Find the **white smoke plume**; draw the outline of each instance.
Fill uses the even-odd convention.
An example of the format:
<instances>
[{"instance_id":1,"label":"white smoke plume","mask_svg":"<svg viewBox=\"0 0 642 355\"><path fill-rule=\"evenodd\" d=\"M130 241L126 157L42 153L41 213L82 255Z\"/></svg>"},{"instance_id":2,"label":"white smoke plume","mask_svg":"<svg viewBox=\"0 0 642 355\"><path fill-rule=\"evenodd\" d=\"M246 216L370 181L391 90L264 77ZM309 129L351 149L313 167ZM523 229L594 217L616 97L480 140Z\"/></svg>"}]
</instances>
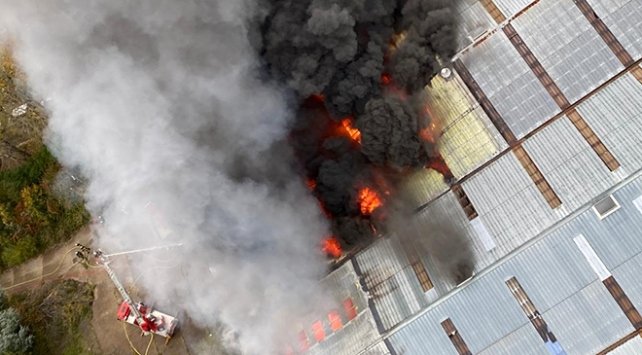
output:
<instances>
[{"instance_id":1,"label":"white smoke plume","mask_svg":"<svg viewBox=\"0 0 642 355\"><path fill-rule=\"evenodd\" d=\"M239 334L236 346L246 354L263 354L280 351L282 335L301 310L314 303L317 281L324 273L324 261L317 247L327 228L316 203L292 169L290 151L284 143L291 117L283 90L257 78L258 65L247 39L246 20L257 10L249 1L233 0L19 0L0 0L0 41L8 41L36 96L45 99L50 118L47 134L49 146L65 166L80 170L88 182L86 204L94 216L103 215L108 232L97 241L98 246L110 252L182 242L164 261L153 255L138 255L133 266L142 276L139 281L156 304L167 307L173 312L182 311L200 325L212 325L220 321Z\"/></svg>"}]
</instances>

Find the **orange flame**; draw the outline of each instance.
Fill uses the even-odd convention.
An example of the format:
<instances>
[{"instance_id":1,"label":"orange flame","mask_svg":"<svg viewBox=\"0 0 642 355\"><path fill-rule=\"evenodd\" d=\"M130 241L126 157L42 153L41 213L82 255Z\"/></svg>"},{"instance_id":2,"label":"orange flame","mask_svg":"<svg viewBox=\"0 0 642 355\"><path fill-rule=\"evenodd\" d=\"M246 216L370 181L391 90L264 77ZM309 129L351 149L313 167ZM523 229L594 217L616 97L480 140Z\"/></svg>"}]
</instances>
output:
<instances>
[{"instance_id":1,"label":"orange flame","mask_svg":"<svg viewBox=\"0 0 642 355\"><path fill-rule=\"evenodd\" d=\"M335 237L332 236L327 238L323 241L322 250L325 253L330 257L337 259L341 257L342 253L342 251L340 243Z\"/></svg>"},{"instance_id":2,"label":"orange flame","mask_svg":"<svg viewBox=\"0 0 642 355\"><path fill-rule=\"evenodd\" d=\"M306 184L309 190L314 191L317 185L317 183L314 179L310 178L307 178L306 180Z\"/></svg>"},{"instance_id":3,"label":"orange flame","mask_svg":"<svg viewBox=\"0 0 642 355\"><path fill-rule=\"evenodd\" d=\"M357 128L353 127L352 122L352 118L350 117L345 117L341 122L341 123L347 134L352 140L360 144L361 142L361 133Z\"/></svg>"},{"instance_id":4,"label":"orange flame","mask_svg":"<svg viewBox=\"0 0 642 355\"><path fill-rule=\"evenodd\" d=\"M427 119L428 125L423 128L419 130L418 134L420 138L424 141L435 144L440 134L440 127L439 120L428 103L424 107L424 113Z\"/></svg>"},{"instance_id":5,"label":"orange flame","mask_svg":"<svg viewBox=\"0 0 642 355\"><path fill-rule=\"evenodd\" d=\"M391 75L387 73L383 73L380 78L380 80L381 84L385 86L391 84L392 80Z\"/></svg>"},{"instance_id":6,"label":"orange flame","mask_svg":"<svg viewBox=\"0 0 642 355\"><path fill-rule=\"evenodd\" d=\"M437 142L436 141L435 134L436 126L433 122L427 126L423 128L419 131L419 135L420 139L426 142L433 143Z\"/></svg>"},{"instance_id":7,"label":"orange flame","mask_svg":"<svg viewBox=\"0 0 642 355\"><path fill-rule=\"evenodd\" d=\"M431 160L426 167L427 168L432 169L436 171L441 174L444 178L444 179L449 180L453 178L453 175L448 166L446 162L441 155L438 156L431 159Z\"/></svg>"},{"instance_id":8,"label":"orange flame","mask_svg":"<svg viewBox=\"0 0 642 355\"><path fill-rule=\"evenodd\" d=\"M367 186L359 191L359 200L360 210L363 215L370 215L378 208L382 206L382 202L377 192Z\"/></svg>"}]
</instances>

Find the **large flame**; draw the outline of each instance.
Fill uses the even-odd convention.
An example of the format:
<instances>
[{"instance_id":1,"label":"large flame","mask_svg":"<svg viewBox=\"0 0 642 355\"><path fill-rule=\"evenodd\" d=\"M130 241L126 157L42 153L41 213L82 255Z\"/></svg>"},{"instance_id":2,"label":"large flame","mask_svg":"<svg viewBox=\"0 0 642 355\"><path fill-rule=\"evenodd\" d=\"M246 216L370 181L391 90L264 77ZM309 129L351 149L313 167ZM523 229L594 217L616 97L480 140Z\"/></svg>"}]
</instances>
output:
<instances>
[{"instance_id":1,"label":"large flame","mask_svg":"<svg viewBox=\"0 0 642 355\"><path fill-rule=\"evenodd\" d=\"M351 124L353 121L351 117L347 117L343 119L342 118L341 124L350 139L358 143L361 143L361 132Z\"/></svg>"},{"instance_id":2,"label":"large flame","mask_svg":"<svg viewBox=\"0 0 642 355\"><path fill-rule=\"evenodd\" d=\"M376 191L368 187L365 187L359 191L359 200L360 210L363 215L370 215L378 208L382 206L382 202L379 196Z\"/></svg>"},{"instance_id":3,"label":"large flame","mask_svg":"<svg viewBox=\"0 0 642 355\"><path fill-rule=\"evenodd\" d=\"M342 253L342 251L340 243L334 236L330 236L323 241L322 250L325 253L330 257L337 259L341 257Z\"/></svg>"}]
</instances>

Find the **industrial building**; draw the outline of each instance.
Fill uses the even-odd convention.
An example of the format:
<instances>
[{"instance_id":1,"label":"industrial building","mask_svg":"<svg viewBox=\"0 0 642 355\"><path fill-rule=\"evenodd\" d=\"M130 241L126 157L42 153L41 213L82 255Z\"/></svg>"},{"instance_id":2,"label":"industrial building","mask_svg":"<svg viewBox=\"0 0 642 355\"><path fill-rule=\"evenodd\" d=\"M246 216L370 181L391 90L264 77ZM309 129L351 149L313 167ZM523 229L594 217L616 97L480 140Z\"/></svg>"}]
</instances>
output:
<instances>
[{"instance_id":1,"label":"industrial building","mask_svg":"<svg viewBox=\"0 0 642 355\"><path fill-rule=\"evenodd\" d=\"M330 274L322 283L335 291L341 320L323 319L299 334L309 354L598 354L642 354L642 281L642 97L642 0L463 0L457 5L460 17L460 51L451 65L427 87L433 113L441 120L441 152L457 181L448 186L438 174L429 170L410 185L416 200L416 219L427 227L448 222L464 235L474 255L474 276L457 285L433 259L394 236L382 237Z\"/></svg>"}]
</instances>

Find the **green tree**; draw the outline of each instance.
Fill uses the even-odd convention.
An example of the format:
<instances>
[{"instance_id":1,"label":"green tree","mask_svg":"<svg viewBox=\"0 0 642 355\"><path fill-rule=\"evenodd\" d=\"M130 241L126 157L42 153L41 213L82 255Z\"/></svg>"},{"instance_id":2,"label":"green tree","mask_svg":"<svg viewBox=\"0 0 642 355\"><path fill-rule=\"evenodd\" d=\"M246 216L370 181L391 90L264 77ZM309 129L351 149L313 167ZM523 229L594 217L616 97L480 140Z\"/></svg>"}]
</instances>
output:
<instances>
[{"instance_id":1,"label":"green tree","mask_svg":"<svg viewBox=\"0 0 642 355\"><path fill-rule=\"evenodd\" d=\"M20 324L20 319L16 311L12 308L7 308L7 303L3 292L0 290L0 354L5 355L16 355L29 354L33 346L34 337L30 333L29 329Z\"/></svg>"}]
</instances>

